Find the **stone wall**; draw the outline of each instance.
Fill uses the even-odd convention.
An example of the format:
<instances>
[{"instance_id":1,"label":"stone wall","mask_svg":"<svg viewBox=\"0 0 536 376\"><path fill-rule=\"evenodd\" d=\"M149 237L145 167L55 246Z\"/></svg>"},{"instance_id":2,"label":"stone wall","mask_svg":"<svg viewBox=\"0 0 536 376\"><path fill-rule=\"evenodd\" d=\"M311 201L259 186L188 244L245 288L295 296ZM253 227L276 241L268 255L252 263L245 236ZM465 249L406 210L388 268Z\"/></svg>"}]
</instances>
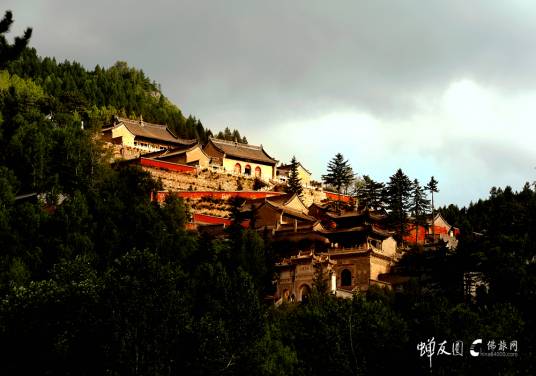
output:
<instances>
[{"instance_id":1,"label":"stone wall","mask_svg":"<svg viewBox=\"0 0 536 376\"><path fill-rule=\"evenodd\" d=\"M161 179L165 190L174 191L198 190L203 191L226 191L249 190L253 190L254 179L239 177L228 174L222 174L206 170L199 172L195 175L172 172L156 168L148 167L144 166L143 169L149 172L156 179ZM238 182L240 182L241 190Z\"/></svg>"}]
</instances>

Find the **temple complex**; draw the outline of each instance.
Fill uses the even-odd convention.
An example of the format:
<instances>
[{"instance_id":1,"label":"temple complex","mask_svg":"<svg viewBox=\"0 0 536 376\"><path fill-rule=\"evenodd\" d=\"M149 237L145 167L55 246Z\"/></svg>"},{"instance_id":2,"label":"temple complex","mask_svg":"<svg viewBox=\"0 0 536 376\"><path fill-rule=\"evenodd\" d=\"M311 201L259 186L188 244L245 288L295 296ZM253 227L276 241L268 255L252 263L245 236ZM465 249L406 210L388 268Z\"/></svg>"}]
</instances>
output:
<instances>
[{"instance_id":1,"label":"temple complex","mask_svg":"<svg viewBox=\"0 0 536 376\"><path fill-rule=\"evenodd\" d=\"M392 232L387 230L384 225L385 215L365 209L359 210L334 211L327 206L316 204L306 207L297 195L285 195L274 197L270 197L250 203L244 208L253 212L251 227L270 237L281 259L277 264L278 276L276 297L284 299L295 299L299 302L313 287L315 278L323 278L332 292L340 296L349 296L356 291L366 291L370 285L390 286L382 276L390 272L391 265L398 259L397 245Z\"/></svg>"}]
</instances>

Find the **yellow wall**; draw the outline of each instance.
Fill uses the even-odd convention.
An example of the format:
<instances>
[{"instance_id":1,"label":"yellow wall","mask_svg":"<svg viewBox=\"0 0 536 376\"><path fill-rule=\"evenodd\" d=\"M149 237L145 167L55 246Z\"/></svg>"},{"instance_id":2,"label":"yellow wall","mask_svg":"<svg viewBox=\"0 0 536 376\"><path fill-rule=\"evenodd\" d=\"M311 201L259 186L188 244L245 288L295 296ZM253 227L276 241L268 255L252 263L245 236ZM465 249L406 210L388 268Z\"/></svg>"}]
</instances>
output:
<instances>
[{"instance_id":1,"label":"yellow wall","mask_svg":"<svg viewBox=\"0 0 536 376\"><path fill-rule=\"evenodd\" d=\"M385 255L393 258L396 252L396 242L393 237L388 237L387 239L383 240L382 245L382 250Z\"/></svg>"},{"instance_id":2,"label":"yellow wall","mask_svg":"<svg viewBox=\"0 0 536 376\"><path fill-rule=\"evenodd\" d=\"M301 165L298 165L298 175L301 180L302 185L307 186L311 185L310 184L311 176Z\"/></svg>"},{"instance_id":3,"label":"yellow wall","mask_svg":"<svg viewBox=\"0 0 536 376\"><path fill-rule=\"evenodd\" d=\"M205 168L203 167L208 167L210 160L208 156L204 153L203 153L202 149L198 146L192 150L187 152L186 155L187 158L186 163L192 163L190 162L198 161L200 167Z\"/></svg>"},{"instance_id":4,"label":"yellow wall","mask_svg":"<svg viewBox=\"0 0 536 376\"><path fill-rule=\"evenodd\" d=\"M122 142L123 146L135 148L141 151L148 152L152 152L161 150L164 148L168 148L167 146L155 144L147 141L141 141L147 146L143 146L139 144L140 141L136 141L134 135L123 125L118 126L112 129L112 138L122 137Z\"/></svg>"},{"instance_id":5,"label":"yellow wall","mask_svg":"<svg viewBox=\"0 0 536 376\"><path fill-rule=\"evenodd\" d=\"M119 125L121 126L112 129L112 138L121 137L122 137L122 142L124 147L125 146L134 147L134 135L123 125Z\"/></svg>"},{"instance_id":6,"label":"yellow wall","mask_svg":"<svg viewBox=\"0 0 536 376\"><path fill-rule=\"evenodd\" d=\"M229 158L223 158L223 167L225 172L232 173L234 172L235 163L239 163L241 166L241 173L244 174L245 166L249 164L251 167L251 176L254 177L255 175L255 169L258 165L261 169L261 178L265 179L269 179L273 178L273 171L274 167L273 166L256 163L250 162L246 162Z\"/></svg>"},{"instance_id":7,"label":"yellow wall","mask_svg":"<svg viewBox=\"0 0 536 376\"><path fill-rule=\"evenodd\" d=\"M374 280L378 280L379 275L382 274L388 273L390 270L390 262L376 257L371 257L370 262L371 260L370 267L370 279Z\"/></svg>"},{"instance_id":8,"label":"yellow wall","mask_svg":"<svg viewBox=\"0 0 536 376\"><path fill-rule=\"evenodd\" d=\"M298 164L298 168L297 170L300 181L303 186L308 187L310 186L311 178L311 174L300 165L302 164ZM280 176L280 180L283 181L288 181L288 179L290 174L290 170L283 170Z\"/></svg>"}]
</instances>

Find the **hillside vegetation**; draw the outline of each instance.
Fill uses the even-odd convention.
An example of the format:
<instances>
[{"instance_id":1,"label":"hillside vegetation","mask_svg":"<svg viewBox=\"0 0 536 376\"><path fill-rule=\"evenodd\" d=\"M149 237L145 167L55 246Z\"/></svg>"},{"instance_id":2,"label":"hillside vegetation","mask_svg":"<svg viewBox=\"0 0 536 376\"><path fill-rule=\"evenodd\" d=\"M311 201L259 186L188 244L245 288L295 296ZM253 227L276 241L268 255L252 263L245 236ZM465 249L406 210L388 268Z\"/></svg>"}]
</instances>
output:
<instances>
[{"instance_id":1,"label":"hillside vegetation","mask_svg":"<svg viewBox=\"0 0 536 376\"><path fill-rule=\"evenodd\" d=\"M409 253L399 268L413 277L404 291L397 292L372 288L345 301L329 294L319 275L309 300L275 307L262 299L273 291L273 266L278 255L267 237L234 224L228 228L227 239L214 239L184 230L190 214L182 201L171 197L161 206L150 200L151 193L162 187L148 173L132 166L110 166L92 132L114 111L139 114L149 121L172 122L182 137L208 135L195 118L190 124L143 73L120 63L108 69L86 70L76 63L57 63L52 59L39 59L33 50L25 50L19 59L0 50L0 65L8 68L0 76L0 330L0 374L131 375L310 375L431 374L429 358L419 356L417 345L435 337L435 342L464 340L464 356L433 356L433 374L534 374L535 243L536 193L528 184L523 191L497 190L472 209L445 208L445 217L462 228L459 251L452 253L443 248L429 254L417 249ZM476 338L519 342L519 358L472 358L467 351ZM489 287L470 301L463 294L463 276L465 271L481 271ZM0 23L0 46L6 29L4 21ZM238 204L232 209L238 223Z\"/></svg>"}]
</instances>

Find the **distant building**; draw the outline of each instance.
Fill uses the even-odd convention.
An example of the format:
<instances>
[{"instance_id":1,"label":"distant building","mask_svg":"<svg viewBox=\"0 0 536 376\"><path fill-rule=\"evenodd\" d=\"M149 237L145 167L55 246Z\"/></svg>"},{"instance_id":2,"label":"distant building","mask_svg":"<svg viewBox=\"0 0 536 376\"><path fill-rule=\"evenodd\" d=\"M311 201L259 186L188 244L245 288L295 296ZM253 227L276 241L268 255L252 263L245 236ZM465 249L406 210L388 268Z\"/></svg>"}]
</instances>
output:
<instances>
[{"instance_id":1,"label":"distant building","mask_svg":"<svg viewBox=\"0 0 536 376\"><path fill-rule=\"evenodd\" d=\"M263 199L253 200L243 208L247 211L252 210L255 216L254 224L256 228L261 228L270 230L274 232L282 231L286 229L293 229L303 225L310 226L310 224L316 222L315 218L308 215L308 210L301 199L296 195L284 194L286 195L268 197Z\"/></svg>"},{"instance_id":2,"label":"distant building","mask_svg":"<svg viewBox=\"0 0 536 376\"><path fill-rule=\"evenodd\" d=\"M191 140L178 138L166 125L147 123L141 118L137 120L115 117L113 126L102 130L102 139L107 142L113 144L115 152L126 159L134 158L142 154L179 147L192 146L196 144L198 140Z\"/></svg>"},{"instance_id":3,"label":"distant building","mask_svg":"<svg viewBox=\"0 0 536 376\"><path fill-rule=\"evenodd\" d=\"M438 212L432 220L431 214L426 221L427 222L426 226L419 225L417 226L413 223L408 224L408 235L404 236L404 241L409 244L418 244L422 245L435 243L440 240L446 243L448 248L455 249L458 243L457 238L459 234L459 229L450 225Z\"/></svg>"},{"instance_id":4,"label":"distant building","mask_svg":"<svg viewBox=\"0 0 536 376\"><path fill-rule=\"evenodd\" d=\"M209 167L210 162L210 158L203 150L200 144L197 143L193 145L185 145L171 149L161 150L153 153L145 154L144 157L173 163L197 166L204 168Z\"/></svg>"},{"instance_id":5,"label":"distant building","mask_svg":"<svg viewBox=\"0 0 536 376\"><path fill-rule=\"evenodd\" d=\"M297 170L299 179L301 180L301 184L305 187L310 187L311 183L311 172L304 167L299 161ZM286 182L290 174L291 168L291 163L286 165L282 165L277 168L276 174L279 180Z\"/></svg>"},{"instance_id":6,"label":"distant building","mask_svg":"<svg viewBox=\"0 0 536 376\"><path fill-rule=\"evenodd\" d=\"M265 179L274 179L277 161L269 156L262 146L257 146L235 142L222 140L214 138L210 138L207 144L204 148L204 152L211 158L211 165L219 167L222 171L238 175L249 176L253 176Z\"/></svg>"}]
</instances>

